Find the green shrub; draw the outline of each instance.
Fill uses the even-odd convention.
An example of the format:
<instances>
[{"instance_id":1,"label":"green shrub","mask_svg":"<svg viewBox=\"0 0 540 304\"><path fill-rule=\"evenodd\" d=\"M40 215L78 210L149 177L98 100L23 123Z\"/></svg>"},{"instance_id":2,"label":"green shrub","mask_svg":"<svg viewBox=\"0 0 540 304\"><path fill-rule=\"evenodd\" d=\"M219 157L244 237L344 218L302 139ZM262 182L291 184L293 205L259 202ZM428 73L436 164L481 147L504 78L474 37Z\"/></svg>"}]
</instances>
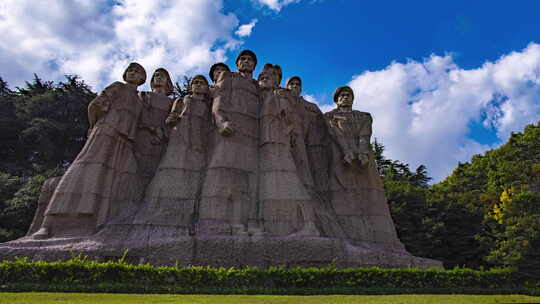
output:
<instances>
[{"instance_id":1,"label":"green shrub","mask_svg":"<svg viewBox=\"0 0 540 304\"><path fill-rule=\"evenodd\" d=\"M519 274L508 269L475 270L458 268L450 270L409 268L403 269L362 268L337 269L331 266L322 268L299 268L271 267L265 270L253 267L241 268L217 268L198 266L185 267L140 265L127 264L123 261L96 262L77 257L64 262L52 262L30 261L26 258L0 262L0 285L3 290L125 292L160 293L258 293L281 294L314 294L337 293L347 294L364 293L397 293L414 290L418 292L440 293L444 292L501 293L513 292L524 293L519 290L538 290L539 282L525 282Z\"/></svg>"}]
</instances>

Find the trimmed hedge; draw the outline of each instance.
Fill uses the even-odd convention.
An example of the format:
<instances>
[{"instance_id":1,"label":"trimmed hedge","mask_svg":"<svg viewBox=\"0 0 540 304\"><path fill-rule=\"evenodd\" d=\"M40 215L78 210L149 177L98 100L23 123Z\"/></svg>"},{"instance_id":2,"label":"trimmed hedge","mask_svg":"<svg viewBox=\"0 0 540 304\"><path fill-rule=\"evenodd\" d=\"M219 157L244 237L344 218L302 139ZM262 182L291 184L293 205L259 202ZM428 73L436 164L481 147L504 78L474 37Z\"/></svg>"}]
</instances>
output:
<instances>
[{"instance_id":1,"label":"trimmed hedge","mask_svg":"<svg viewBox=\"0 0 540 304\"><path fill-rule=\"evenodd\" d=\"M457 268L451 270L410 268L404 269L361 268L340 269L330 266L322 268L296 268L272 267L265 269L250 267L240 269L234 268L217 268L196 266L186 267L139 265L126 264L123 260L102 263L76 258L63 262L30 261L25 258L0 262L0 289L7 291L70 291L103 292L158 293L188 293L293 294L361 294L418 293L515 293L538 294L539 282L524 282L519 274L508 269L476 270Z\"/></svg>"}]
</instances>

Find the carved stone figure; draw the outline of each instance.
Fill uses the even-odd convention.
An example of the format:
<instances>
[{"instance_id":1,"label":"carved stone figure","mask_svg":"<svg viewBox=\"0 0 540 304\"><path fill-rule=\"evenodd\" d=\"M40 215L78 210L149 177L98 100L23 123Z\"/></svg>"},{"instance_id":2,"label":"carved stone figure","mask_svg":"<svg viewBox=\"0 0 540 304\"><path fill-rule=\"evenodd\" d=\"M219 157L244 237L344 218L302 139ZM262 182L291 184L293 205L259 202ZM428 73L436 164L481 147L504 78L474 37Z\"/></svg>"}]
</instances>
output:
<instances>
[{"instance_id":1,"label":"carved stone figure","mask_svg":"<svg viewBox=\"0 0 540 304\"><path fill-rule=\"evenodd\" d=\"M110 224L126 223L130 223L142 200L145 188L147 187L155 173L160 160L165 150L168 138L168 132L165 122L170 110L173 101L168 96L172 94L173 86L168 71L163 68L158 68L153 72L150 84L152 91L140 93L144 107L140 116L134 143L134 151L138 166L137 175L139 181L135 184L131 185L135 192L132 197L128 197L126 202L116 202L121 208L115 209L111 216Z\"/></svg>"},{"instance_id":2,"label":"carved stone figure","mask_svg":"<svg viewBox=\"0 0 540 304\"><path fill-rule=\"evenodd\" d=\"M332 148L332 164L330 172L330 184L329 188L331 204L337 215L339 222L348 238L353 244L367 246L395 249L404 249L398 238L391 218L382 183L377 171L373 153L370 147L370 138L372 134L372 119L369 113L352 110L354 95L353 90L347 86L337 88L334 94L334 101L337 105L336 109L324 114L333 141Z\"/></svg>"},{"instance_id":3,"label":"carved stone figure","mask_svg":"<svg viewBox=\"0 0 540 304\"><path fill-rule=\"evenodd\" d=\"M287 80L286 84L289 94L282 94L282 96L287 96L288 100L290 117L294 126L292 131L291 144L291 150L296 168L296 172L303 184L311 199L309 203L304 203L304 213L305 221L316 223L317 229L322 236L328 236L341 238L345 237L341 227L337 224L337 220L327 198L328 161L324 152L326 148L327 132L324 118L316 105L308 102L300 95L302 89L302 85L300 77L294 76Z\"/></svg>"},{"instance_id":4,"label":"carved stone figure","mask_svg":"<svg viewBox=\"0 0 540 304\"><path fill-rule=\"evenodd\" d=\"M300 95L302 91L302 79L298 76L293 76L287 80L286 86L295 98L295 103L304 108L296 111L301 114L302 128L298 132L295 148L297 151L293 154L296 156L295 160L299 169L299 173L303 178L305 184L312 187L325 199L328 188L328 170L329 166L327 149L329 141L328 130L324 119L323 114L316 104L307 101ZM298 157L307 154L307 159Z\"/></svg>"},{"instance_id":5,"label":"carved stone figure","mask_svg":"<svg viewBox=\"0 0 540 304\"><path fill-rule=\"evenodd\" d=\"M215 234L220 235L243 234L247 233L248 221L250 228L259 229L260 223L250 213L257 201L258 147L259 135L258 119L260 104L257 82L252 78L252 73L258 60L252 51L245 50L238 55L236 62L239 72L221 72L215 84L212 111L215 127L210 136L209 162L201 196L197 228L200 233L210 235Z\"/></svg>"},{"instance_id":6,"label":"carved stone figure","mask_svg":"<svg viewBox=\"0 0 540 304\"><path fill-rule=\"evenodd\" d=\"M323 115L317 106L301 97L302 81L297 75L286 82L286 88L281 88L282 71L279 65L266 64L256 82L252 76L258 59L252 51L243 50L236 59L237 72L233 72L223 63L214 64L208 73L214 84L210 86L204 75L194 76L189 85L189 95L171 102L172 83L167 71L161 67L152 74L151 92L138 93L136 88L146 80L145 70L137 63L130 64L122 76L126 83L114 82L91 102L88 109L90 127L88 141L64 176L47 181L43 187L33 224L26 237L0 245L0 260L23 256L39 260L67 259L78 253L99 260L117 259L125 255L128 262L158 265L205 265L229 267L286 265L291 266L324 266L335 261L337 267L443 267L441 262L411 256L398 240L370 145L372 120L370 114L352 109L354 94L350 87L339 87L333 96L338 108Z\"/></svg>"},{"instance_id":7,"label":"carved stone figure","mask_svg":"<svg viewBox=\"0 0 540 304\"><path fill-rule=\"evenodd\" d=\"M41 227L33 236L37 238L43 238L51 236L83 236L95 233L97 228L103 225L108 219L115 202L126 202L136 195L132 185L137 183L137 163L133 151L133 145L137 131L137 125L143 106L141 99L137 91L137 87L146 81L146 73L143 67L137 63L131 63L122 75L126 83L116 82L107 87L103 92L90 103L88 110L90 128L88 140L82 150L59 182L49 204Z\"/></svg>"},{"instance_id":8,"label":"carved stone figure","mask_svg":"<svg viewBox=\"0 0 540 304\"><path fill-rule=\"evenodd\" d=\"M175 122L169 120L172 126L168 147L146 192L142 207L134 220L134 224L147 224L152 225L154 230L162 230L156 233L162 236L180 235L188 235L194 224L197 207L196 203L200 192L206 166L207 150L207 141L210 124L210 102L208 92L208 83L205 77L200 74L192 78L189 89L190 94L183 98L182 111Z\"/></svg>"},{"instance_id":9,"label":"carved stone figure","mask_svg":"<svg viewBox=\"0 0 540 304\"><path fill-rule=\"evenodd\" d=\"M260 152L259 195L260 211L264 224L264 231L273 236L285 236L293 234L309 236L321 236L315 225L311 198L297 172L291 148L291 142L295 125L294 105L290 101L291 96L289 90L278 88L279 82L280 67L268 63L258 78L261 91L260 138Z\"/></svg>"}]
</instances>

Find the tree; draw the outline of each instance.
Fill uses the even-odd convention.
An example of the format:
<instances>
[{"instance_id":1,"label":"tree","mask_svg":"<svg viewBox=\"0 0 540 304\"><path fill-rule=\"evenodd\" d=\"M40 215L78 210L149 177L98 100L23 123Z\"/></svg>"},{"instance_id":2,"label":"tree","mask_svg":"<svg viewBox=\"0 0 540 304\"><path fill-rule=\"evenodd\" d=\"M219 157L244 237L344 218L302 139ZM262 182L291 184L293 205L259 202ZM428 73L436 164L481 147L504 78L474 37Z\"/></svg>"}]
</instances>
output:
<instances>
[{"instance_id":1,"label":"tree","mask_svg":"<svg viewBox=\"0 0 540 304\"><path fill-rule=\"evenodd\" d=\"M410 171L409 165L396 160L387 159L384 155L384 146L379 142L376 139L373 144L373 148L378 170L382 177L386 195L399 238L410 252L414 255L433 258L442 258L436 254L435 250L440 244L442 240L436 240L435 235L442 225L438 217L438 213L428 204L426 199L429 189L428 183L431 178L427 176L427 168L423 165L419 166L415 172Z\"/></svg>"},{"instance_id":2,"label":"tree","mask_svg":"<svg viewBox=\"0 0 540 304\"><path fill-rule=\"evenodd\" d=\"M19 126L18 139L17 143L10 143L12 156L21 172L31 172L35 169L43 169L59 167L64 167L72 161L84 144L88 127L86 109L89 103L96 95L89 89L87 85L76 76L66 76L66 81L55 84L51 82L44 82L36 75L32 83L27 82L25 88L18 88L12 100L15 107L16 118Z\"/></svg>"}]
</instances>

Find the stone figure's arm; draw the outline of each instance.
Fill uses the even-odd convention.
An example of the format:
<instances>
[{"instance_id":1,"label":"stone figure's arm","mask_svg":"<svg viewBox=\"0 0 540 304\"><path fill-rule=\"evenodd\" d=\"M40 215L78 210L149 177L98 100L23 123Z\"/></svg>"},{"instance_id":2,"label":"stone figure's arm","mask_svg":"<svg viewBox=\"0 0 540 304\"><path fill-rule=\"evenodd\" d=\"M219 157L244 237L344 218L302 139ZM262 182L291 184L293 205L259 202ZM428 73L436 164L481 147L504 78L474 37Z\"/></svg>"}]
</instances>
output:
<instances>
[{"instance_id":1,"label":"stone figure's arm","mask_svg":"<svg viewBox=\"0 0 540 304\"><path fill-rule=\"evenodd\" d=\"M370 149L370 141L372 133L372 123L373 121L371 115L368 113L360 113L362 114L361 118L360 118L362 122L361 125L362 125L359 133L359 140L358 144L359 148L359 152L366 153L368 153Z\"/></svg>"},{"instance_id":2,"label":"stone figure's arm","mask_svg":"<svg viewBox=\"0 0 540 304\"><path fill-rule=\"evenodd\" d=\"M369 152L371 148L370 145L370 141L372 133L372 116L368 113L361 113L361 122L362 126L358 138L358 154L362 165L367 164Z\"/></svg>"},{"instance_id":3,"label":"stone figure's arm","mask_svg":"<svg viewBox=\"0 0 540 304\"><path fill-rule=\"evenodd\" d=\"M223 136L229 136L233 135L234 131L233 124L230 120L225 109L224 99L220 92L216 91L216 95L213 101L212 106L212 114L214 122L219 132Z\"/></svg>"},{"instance_id":4,"label":"stone figure's arm","mask_svg":"<svg viewBox=\"0 0 540 304\"><path fill-rule=\"evenodd\" d=\"M213 100L216 95L216 92L217 90L215 85L210 85L209 88L208 95L211 101L212 100Z\"/></svg>"},{"instance_id":5,"label":"stone figure's arm","mask_svg":"<svg viewBox=\"0 0 540 304\"><path fill-rule=\"evenodd\" d=\"M330 113L323 114L328 128L329 134L331 138L338 146L344 156L343 160L348 164L351 164L354 159L354 153L353 149L349 145L345 138L346 134L343 131L339 126L334 116L330 111Z\"/></svg>"},{"instance_id":6,"label":"stone figure's arm","mask_svg":"<svg viewBox=\"0 0 540 304\"><path fill-rule=\"evenodd\" d=\"M172 107L168 116L165 121L166 125L170 126L174 126L178 121L182 112L184 107L184 103L182 97L178 97L173 103Z\"/></svg>"},{"instance_id":7,"label":"stone figure's arm","mask_svg":"<svg viewBox=\"0 0 540 304\"><path fill-rule=\"evenodd\" d=\"M111 104L115 99L120 86L123 84L119 82L115 82L106 88L95 98L91 101L88 107L88 118L90 127L88 128L92 129L99 119L105 115L109 111Z\"/></svg>"},{"instance_id":8,"label":"stone figure's arm","mask_svg":"<svg viewBox=\"0 0 540 304\"><path fill-rule=\"evenodd\" d=\"M278 101L277 106L279 107L278 112L281 118L285 123L286 130L285 131L289 139L289 143L291 147L296 146L296 140L298 136L299 131L297 128L298 121L294 121L299 117L293 112L297 109L293 106L295 101L289 90L279 88L281 89L276 90Z\"/></svg>"},{"instance_id":9,"label":"stone figure's arm","mask_svg":"<svg viewBox=\"0 0 540 304\"><path fill-rule=\"evenodd\" d=\"M311 115L315 114L315 119L312 118L304 120L304 129L306 130L305 134L306 140L310 135L312 133L322 136L321 131L326 133L326 122L323 114L321 110L315 105L307 102L302 99L302 102L306 103L305 110ZM313 116L308 116L311 117Z\"/></svg>"}]
</instances>

